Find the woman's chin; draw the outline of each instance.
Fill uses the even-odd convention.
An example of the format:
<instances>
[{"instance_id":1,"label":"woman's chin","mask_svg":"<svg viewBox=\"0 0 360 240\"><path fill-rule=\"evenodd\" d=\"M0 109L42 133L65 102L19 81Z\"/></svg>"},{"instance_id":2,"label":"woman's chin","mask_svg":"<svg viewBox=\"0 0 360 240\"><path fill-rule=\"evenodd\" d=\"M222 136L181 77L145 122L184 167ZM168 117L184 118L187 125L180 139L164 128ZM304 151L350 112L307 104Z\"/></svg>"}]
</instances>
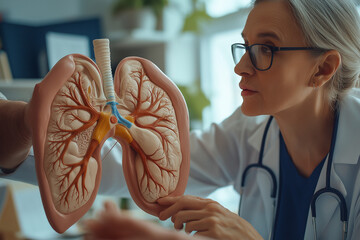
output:
<instances>
[{"instance_id":1,"label":"woman's chin","mask_svg":"<svg viewBox=\"0 0 360 240\"><path fill-rule=\"evenodd\" d=\"M259 110L257 106L253 106L249 104L247 104L244 102L241 106L241 110L244 115L249 116L255 116L262 115L262 114Z\"/></svg>"}]
</instances>

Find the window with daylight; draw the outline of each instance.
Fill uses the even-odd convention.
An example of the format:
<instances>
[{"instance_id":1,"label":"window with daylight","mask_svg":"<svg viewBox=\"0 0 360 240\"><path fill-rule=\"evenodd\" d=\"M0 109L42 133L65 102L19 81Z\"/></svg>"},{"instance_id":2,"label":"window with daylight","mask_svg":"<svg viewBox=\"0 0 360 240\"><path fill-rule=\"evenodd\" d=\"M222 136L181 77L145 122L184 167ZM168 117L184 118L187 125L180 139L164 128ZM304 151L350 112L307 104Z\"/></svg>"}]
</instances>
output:
<instances>
[{"instance_id":1,"label":"window with daylight","mask_svg":"<svg viewBox=\"0 0 360 240\"><path fill-rule=\"evenodd\" d=\"M204 33L200 41L200 45L201 87L210 100L212 105L204 109L203 116L203 128L208 128L213 123L219 123L234 112L234 110L240 106L242 102L241 93L239 86L240 77L234 73L234 69L235 65L232 58L231 49L231 45L236 42L243 42L241 35L249 10L249 5L251 0L242 1L236 0L227 0L225 5L222 0L211 0L207 6L208 14L216 18L204 27ZM211 194L209 197L215 200L233 212L238 212L239 196L231 186L220 189Z\"/></svg>"},{"instance_id":2,"label":"window with daylight","mask_svg":"<svg viewBox=\"0 0 360 240\"><path fill-rule=\"evenodd\" d=\"M235 12L239 9L248 7L252 2L252 0L206 0L206 8L209 15L213 17L220 17Z\"/></svg>"}]
</instances>

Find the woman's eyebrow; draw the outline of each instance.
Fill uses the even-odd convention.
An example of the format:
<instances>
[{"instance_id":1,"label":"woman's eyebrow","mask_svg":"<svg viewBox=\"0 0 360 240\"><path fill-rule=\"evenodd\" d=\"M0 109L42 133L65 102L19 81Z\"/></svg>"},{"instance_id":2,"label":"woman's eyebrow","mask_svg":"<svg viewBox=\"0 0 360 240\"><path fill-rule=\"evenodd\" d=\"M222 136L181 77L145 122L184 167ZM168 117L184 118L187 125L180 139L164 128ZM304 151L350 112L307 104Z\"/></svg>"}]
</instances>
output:
<instances>
[{"instance_id":1,"label":"woman's eyebrow","mask_svg":"<svg viewBox=\"0 0 360 240\"><path fill-rule=\"evenodd\" d=\"M272 32L269 31L267 32L261 32L257 34L257 38L273 38L274 40L281 41L280 37L274 32L270 31ZM243 31L241 34L241 35L243 39L246 39L246 35Z\"/></svg>"},{"instance_id":2,"label":"woman's eyebrow","mask_svg":"<svg viewBox=\"0 0 360 240\"><path fill-rule=\"evenodd\" d=\"M258 34L257 37L260 38L272 38L278 41L281 41L280 37L275 33L273 32L262 32Z\"/></svg>"}]
</instances>

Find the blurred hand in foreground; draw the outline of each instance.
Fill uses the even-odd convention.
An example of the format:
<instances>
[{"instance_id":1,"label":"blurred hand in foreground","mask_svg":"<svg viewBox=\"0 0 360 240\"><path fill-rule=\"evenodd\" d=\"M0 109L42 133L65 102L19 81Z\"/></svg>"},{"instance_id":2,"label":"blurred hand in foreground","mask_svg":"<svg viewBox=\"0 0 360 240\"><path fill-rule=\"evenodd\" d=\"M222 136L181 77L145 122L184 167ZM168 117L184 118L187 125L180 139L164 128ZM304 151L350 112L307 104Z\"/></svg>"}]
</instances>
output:
<instances>
[{"instance_id":1,"label":"blurred hand in foreground","mask_svg":"<svg viewBox=\"0 0 360 240\"><path fill-rule=\"evenodd\" d=\"M86 233L85 240L100 239L112 239L143 240L143 239L150 240L167 240L171 239L178 240L206 240L203 238L195 238L192 236L177 232L173 230L169 230L153 223L148 222L141 220L135 219L121 212L114 202L104 202L104 209L98 213L96 219L90 219L83 222Z\"/></svg>"}]
</instances>

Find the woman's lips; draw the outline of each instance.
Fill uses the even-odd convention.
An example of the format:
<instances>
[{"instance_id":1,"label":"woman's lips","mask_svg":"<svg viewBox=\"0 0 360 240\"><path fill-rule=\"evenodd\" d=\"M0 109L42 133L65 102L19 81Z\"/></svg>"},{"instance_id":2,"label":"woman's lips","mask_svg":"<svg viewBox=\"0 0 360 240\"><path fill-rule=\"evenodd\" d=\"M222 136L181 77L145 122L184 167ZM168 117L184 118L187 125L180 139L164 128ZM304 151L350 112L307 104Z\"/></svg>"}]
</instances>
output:
<instances>
[{"instance_id":1,"label":"woman's lips","mask_svg":"<svg viewBox=\"0 0 360 240\"><path fill-rule=\"evenodd\" d=\"M243 89L241 93L241 96L245 97L246 96L250 96L258 92L247 89Z\"/></svg>"},{"instance_id":2,"label":"woman's lips","mask_svg":"<svg viewBox=\"0 0 360 240\"><path fill-rule=\"evenodd\" d=\"M246 96L250 96L258 92L257 91L252 90L249 88L240 84L239 85L240 89L242 89L241 96L245 97Z\"/></svg>"}]
</instances>

